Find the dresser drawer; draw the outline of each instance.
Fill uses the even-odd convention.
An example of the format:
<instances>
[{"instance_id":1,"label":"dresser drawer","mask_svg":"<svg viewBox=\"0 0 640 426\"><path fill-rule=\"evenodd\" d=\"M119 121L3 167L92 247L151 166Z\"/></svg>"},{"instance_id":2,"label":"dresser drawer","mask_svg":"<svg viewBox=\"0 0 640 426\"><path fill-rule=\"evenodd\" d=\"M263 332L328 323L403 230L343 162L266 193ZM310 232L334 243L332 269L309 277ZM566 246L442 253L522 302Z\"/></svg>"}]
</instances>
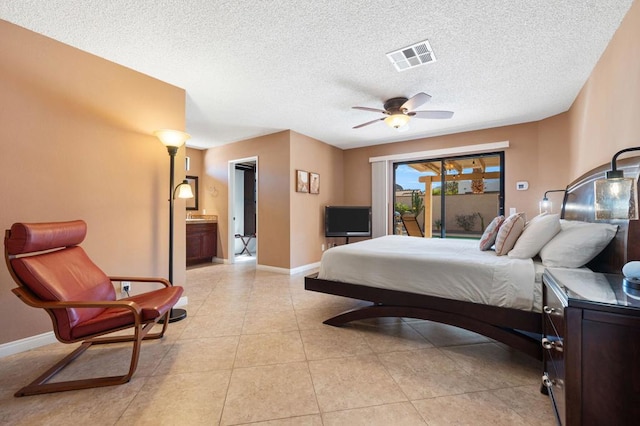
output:
<instances>
[{"instance_id":1,"label":"dresser drawer","mask_svg":"<svg viewBox=\"0 0 640 426\"><path fill-rule=\"evenodd\" d=\"M544 291L543 298L543 310L544 332L545 335L551 336L555 335L559 339L564 337L565 322L564 317L564 304L549 286L544 285L543 290Z\"/></svg>"}]
</instances>

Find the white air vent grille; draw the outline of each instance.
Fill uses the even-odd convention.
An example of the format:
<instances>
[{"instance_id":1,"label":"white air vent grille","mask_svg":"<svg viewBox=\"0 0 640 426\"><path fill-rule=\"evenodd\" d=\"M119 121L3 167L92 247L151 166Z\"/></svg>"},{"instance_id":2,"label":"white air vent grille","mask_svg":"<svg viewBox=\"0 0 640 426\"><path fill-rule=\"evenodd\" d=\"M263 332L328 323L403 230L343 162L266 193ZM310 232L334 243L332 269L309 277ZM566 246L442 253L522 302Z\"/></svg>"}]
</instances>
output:
<instances>
[{"instance_id":1,"label":"white air vent grille","mask_svg":"<svg viewBox=\"0 0 640 426\"><path fill-rule=\"evenodd\" d=\"M436 59L428 40L420 42L386 54L389 59L398 71L402 71L436 61Z\"/></svg>"}]
</instances>

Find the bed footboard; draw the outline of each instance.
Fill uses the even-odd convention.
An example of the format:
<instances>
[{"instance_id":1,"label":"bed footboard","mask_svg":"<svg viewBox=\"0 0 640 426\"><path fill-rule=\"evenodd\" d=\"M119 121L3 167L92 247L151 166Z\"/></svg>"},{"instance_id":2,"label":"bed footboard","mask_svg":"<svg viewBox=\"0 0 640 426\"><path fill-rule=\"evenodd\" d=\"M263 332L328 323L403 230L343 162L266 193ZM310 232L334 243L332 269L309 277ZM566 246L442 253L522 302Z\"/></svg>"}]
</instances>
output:
<instances>
[{"instance_id":1,"label":"bed footboard","mask_svg":"<svg viewBox=\"0 0 640 426\"><path fill-rule=\"evenodd\" d=\"M542 318L540 313L522 311L515 309L498 307L385 289L375 288L362 285L337 282L320 279L315 274L305 277L305 289L329 294L369 301L374 305L348 311L324 321L327 325L340 326L352 321L383 317L402 317L422 319L443 323L466 329L496 340L538 359L542 359L542 348L539 342L542 329Z\"/></svg>"}]
</instances>

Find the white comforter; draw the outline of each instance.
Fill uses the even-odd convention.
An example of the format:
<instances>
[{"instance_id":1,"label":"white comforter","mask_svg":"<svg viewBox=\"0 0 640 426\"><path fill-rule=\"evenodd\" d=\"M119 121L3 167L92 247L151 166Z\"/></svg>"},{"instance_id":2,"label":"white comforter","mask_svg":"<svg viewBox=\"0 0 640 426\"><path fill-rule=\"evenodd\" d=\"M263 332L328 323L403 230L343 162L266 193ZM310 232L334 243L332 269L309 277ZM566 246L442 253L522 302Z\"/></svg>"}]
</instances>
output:
<instances>
[{"instance_id":1,"label":"white comforter","mask_svg":"<svg viewBox=\"0 0 640 426\"><path fill-rule=\"evenodd\" d=\"M387 236L328 249L323 255L318 278L430 295L446 298L533 311L535 303L536 272L532 259L513 259L506 256L497 256L494 251L479 251L477 240L450 239L434 239L400 236Z\"/></svg>"}]
</instances>

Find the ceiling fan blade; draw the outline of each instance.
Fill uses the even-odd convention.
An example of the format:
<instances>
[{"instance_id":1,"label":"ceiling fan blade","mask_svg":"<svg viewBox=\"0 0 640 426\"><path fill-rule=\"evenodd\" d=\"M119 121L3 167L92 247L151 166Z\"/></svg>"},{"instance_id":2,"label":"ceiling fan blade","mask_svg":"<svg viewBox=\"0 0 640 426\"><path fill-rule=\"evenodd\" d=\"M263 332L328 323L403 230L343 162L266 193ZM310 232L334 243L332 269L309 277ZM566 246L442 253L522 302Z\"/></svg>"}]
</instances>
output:
<instances>
[{"instance_id":1,"label":"ceiling fan blade","mask_svg":"<svg viewBox=\"0 0 640 426\"><path fill-rule=\"evenodd\" d=\"M418 118L435 119L449 119L453 117L454 113L451 111L438 111L432 110L434 111L417 111L409 112L408 115Z\"/></svg>"},{"instance_id":2,"label":"ceiling fan blade","mask_svg":"<svg viewBox=\"0 0 640 426\"><path fill-rule=\"evenodd\" d=\"M375 108L365 107L356 106L351 108L361 110L367 111L376 112L379 112L384 114L388 114L387 111Z\"/></svg>"},{"instance_id":3,"label":"ceiling fan blade","mask_svg":"<svg viewBox=\"0 0 640 426\"><path fill-rule=\"evenodd\" d=\"M374 123L386 119L384 118L381 118L367 122L364 123L353 127L353 129L357 129Z\"/></svg>"},{"instance_id":4,"label":"ceiling fan blade","mask_svg":"<svg viewBox=\"0 0 640 426\"><path fill-rule=\"evenodd\" d=\"M400 108L400 110L414 111L414 110L431 99L431 96L422 92L415 95L406 101Z\"/></svg>"}]
</instances>

